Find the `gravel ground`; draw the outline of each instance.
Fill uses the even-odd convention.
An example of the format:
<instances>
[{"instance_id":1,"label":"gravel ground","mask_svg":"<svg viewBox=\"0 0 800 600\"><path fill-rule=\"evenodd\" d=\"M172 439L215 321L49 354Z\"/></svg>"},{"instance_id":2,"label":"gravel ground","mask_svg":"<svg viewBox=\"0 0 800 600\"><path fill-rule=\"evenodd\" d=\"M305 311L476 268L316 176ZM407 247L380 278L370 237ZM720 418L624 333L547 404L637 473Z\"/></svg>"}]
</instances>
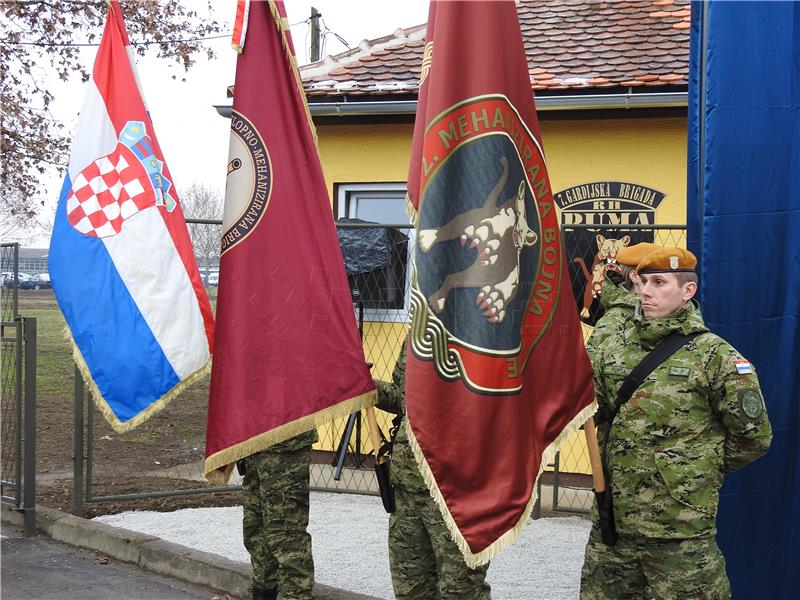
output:
<instances>
[{"instance_id":1,"label":"gravel ground","mask_svg":"<svg viewBox=\"0 0 800 600\"><path fill-rule=\"evenodd\" d=\"M387 599L393 598L388 564L387 543L388 515L383 511L379 497L312 492L309 530L312 534L316 580L322 584ZM591 522L581 517L546 517L529 523L516 543L502 551L492 562L488 576L494 600L571 600L578 597L580 572ZM96 517L97 521L134 531L157 536L165 540L242 562L250 562L241 538L242 507L186 509L168 513L154 512L132 512Z\"/></svg>"}]
</instances>

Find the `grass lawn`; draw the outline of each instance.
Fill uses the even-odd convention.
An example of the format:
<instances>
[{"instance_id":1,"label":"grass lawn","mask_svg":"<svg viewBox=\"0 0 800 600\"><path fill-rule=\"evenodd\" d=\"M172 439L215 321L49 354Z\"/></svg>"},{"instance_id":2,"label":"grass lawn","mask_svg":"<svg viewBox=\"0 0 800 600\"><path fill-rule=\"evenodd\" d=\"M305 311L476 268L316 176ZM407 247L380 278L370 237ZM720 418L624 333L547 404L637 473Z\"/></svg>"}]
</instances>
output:
<instances>
[{"instance_id":1,"label":"grass lawn","mask_svg":"<svg viewBox=\"0 0 800 600\"><path fill-rule=\"evenodd\" d=\"M37 318L37 395L61 397L66 400L73 398L75 369L70 345L66 338L66 328L64 320L55 300L52 290L19 290L19 311L22 316Z\"/></svg>"}]
</instances>

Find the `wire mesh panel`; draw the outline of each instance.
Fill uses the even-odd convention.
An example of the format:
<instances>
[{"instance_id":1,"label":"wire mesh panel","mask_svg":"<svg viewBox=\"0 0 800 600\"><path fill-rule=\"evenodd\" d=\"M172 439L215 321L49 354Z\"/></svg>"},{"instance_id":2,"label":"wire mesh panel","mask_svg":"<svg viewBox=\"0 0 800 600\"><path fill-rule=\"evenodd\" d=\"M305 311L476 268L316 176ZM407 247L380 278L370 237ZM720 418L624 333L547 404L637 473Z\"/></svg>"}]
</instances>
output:
<instances>
[{"instance_id":1,"label":"wire mesh panel","mask_svg":"<svg viewBox=\"0 0 800 600\"><path fill-rule=\"evenodd\" d=\"M617 226L572 225L563 227L563 233L568 263L568 267L572 289L576 302L576 308L585 323L593 326L602 313L597 292L603 281L609 263L614 260L619 249L642 242L649 242L664 246L686 247L686 236L685 227L673 225L631 225Z\"/></svg>"},{"instance_id":2,"label":"wire mesh panel","mask_svg":"<svg viewBox=\"0 0 800 600\"><path fill-rule=\"evenodd\" d=\"M0 342L0 390L1 402L0 423L2 451L2 501L18 506L21 502L21 449L22 383L20 375L23 360L21 355L22 333L18 317L17 287L19 244L4 244L0 248L0 264L2 264L2 288L0 288L0 312L2 319Z\"/></svg>"},{"instance_id":3,"label":"wire mesh panel","mask_svg":"<svg viewBox=\"0 0 800 600\"><path fill-rule=\"evenodd\" d=\"M93 419L88 437L87 500L133 498L218 491L206 484L202 472L209 379L194 384L153 419L128 433L115 434L103 419ZM409 225L380 225L351 220L337 224L355 317L361 333L366 360L372 364L372 377L389 381L407 332L410 282L415 246L414 232ZM340 418L318 428L319 441L314 447L310 480L314 489L377 494L372 455L374 451L368 422L362 411L349 418ZM564 228L564 238L576 311L589 310L583 319L587 336L602 311L596 297L585 303L587 285L591 285L592 265L605 261L604 249L650 240L666 246L686 246L686 235L684 226L572 226ZM591 471L582 431L569 438L543 480L545 486L552 486L552 506L558 510L586 511L591 505ZM208 256L204 264L208 266L207 289L214 305L216 296L218 256ZM384 435L388 435L393 415L376 410L378 424ZM191 221L190 226L220 229L217 221ZM228 490L237 490L239 480L235 473Z\"/></svg>"},{"instance_id":4,"label":"wire mesh panel","mask_svg":"<svg viewBox=\"0 0 800 600\"><path fill-rule=\"evenodd\" d=\"M412 229L406 225L391 226L370 224L351 219L340 220L337 226L356 318L362 338L366 360L372 364L373 378L391 381L392 372L406 336L409 317L409 290L414 247ZM311 477L312 486L319 489L377 493L377 485L373 469L374 448L367 420L362 413L352 418L338 419L318 429L320 441L315 447L315 465ZM378 427L388 436L393 415L376 410ZM341 451L343 444L347 444L347 454L343 457ZM334 465L333 473L326 465Z\"/></svg>"}]
</instances>

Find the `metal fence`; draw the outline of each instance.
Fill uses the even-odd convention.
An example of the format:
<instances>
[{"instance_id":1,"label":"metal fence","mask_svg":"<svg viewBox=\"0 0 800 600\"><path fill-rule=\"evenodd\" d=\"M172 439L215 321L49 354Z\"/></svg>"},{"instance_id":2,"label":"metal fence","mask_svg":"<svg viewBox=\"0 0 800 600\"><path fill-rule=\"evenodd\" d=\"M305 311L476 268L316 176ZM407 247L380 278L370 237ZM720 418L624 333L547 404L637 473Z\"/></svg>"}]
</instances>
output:
<instances>
[{"instance_id":1,"label":"metal fence","mask_svg":"<svg viewBox=\"0 0 800 600\"><path fill-rule=\"evenodd\" d=\"M89 410L79 375L76 379L75 426L74 512L81 513L84 502L119 501L168 496L238 490L236 474L227 488L215 488L205 483L202 471L208 380L195 384L154 418L129 433L115 434L102 418L95 419L96 410ZM341 222L338 227L356 316L360 329L367 361L371 362L373 377L388 380L406 334L409 304L410 270L414 254L414 231L407 225L370 225ZM366 418L340 419L318 428L320 439L313 452L311 476L312 489L371 494L378 493L372 468L372 447ZM623 242L655 241L660 244L685 247L685 227L675 225L608 227L591 225L564 227L564 239L577 311L582 311L598 251ZM569 441L541 479L540 495L548 509L586 511L592 505L590 467L581 435ZM356 259L364 252L379 255L380 268L368 269ZM601 315L597 302L591 302L584 320L591 324ZM221 227L218 221L188 220L190 230L200 227ZM379 426L388 433L392 416L378 411ZM213 273L219 258L204 259L205 275ZM214 305L216 298L215 278L209 278L208 291ZM148 448L147 460L142 461L142 448Z\"/></svg>"},{"instance_id":2,"label":"metal fence","mask_svg":"<svg viewBox=\"0 0 800 600\"><path fill-rule=\"evenodd\" d=\"M36 318L21 317L18 312L18 271L19 245L3 243L0 247L1 263L13 269L3 275L0 293L0 344L1 367L0 384L0 423L2 446L2 473L0 479L0 493L2 503L24 513L24 531L27 536L35 535L36 401Z\"/></svg>"}]
</instances>

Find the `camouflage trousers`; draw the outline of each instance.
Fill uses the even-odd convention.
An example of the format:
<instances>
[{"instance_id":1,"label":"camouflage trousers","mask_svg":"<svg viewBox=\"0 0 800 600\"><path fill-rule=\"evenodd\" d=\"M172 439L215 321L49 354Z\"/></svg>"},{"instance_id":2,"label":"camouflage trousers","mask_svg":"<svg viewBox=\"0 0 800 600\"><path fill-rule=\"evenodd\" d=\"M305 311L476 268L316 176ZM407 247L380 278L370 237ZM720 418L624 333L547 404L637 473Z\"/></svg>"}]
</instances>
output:
<instances>
[{"instance_id":1,"label":"camouflage trousers","mask_svg":"<svg viewBox=\"0 0 800 600\"><path fill-rule=\"evenodd\" d=\"M599 529L594 526L587 545L581 580L580 600L727 600L731 597L728 580L725 571L725 560L718 548L714 535L697 538L669 540L627 536L621 536L614 548L602 544Z\"/></svg>"},{"instance_id":2,"label":"camouflage trousers","mask_svg":"<svg viewBox=\"0 0 800 600\"><path fill-rule=\"evenodd\" d=\"M393 587L397 600L487 600L491 598L490 587L485 581L488 564L472 570L468 568L461 553L452 539L444 523L441 513L428 492L407 442L397 442L394 446L391 464L391 478L395 489L396 511L390 515L389 528L389 556Z\"/></svg>"},{"instance_id":3,"label":"camouflage trousers","mask_svg":"<svg viewBox=\"0 0 800 600\"><path fill-rule=\"evenodd\" d=\"M310 535L307 531L309 507L309 478L310 446L288 452L263 451L250 456L245 461L245 472L242 489L243 497L243 540L252 560L252 587L266 589L279 588L281 598L296 600L311 600L314 581L314 569Z\"/></svg>"}]
</instances>

